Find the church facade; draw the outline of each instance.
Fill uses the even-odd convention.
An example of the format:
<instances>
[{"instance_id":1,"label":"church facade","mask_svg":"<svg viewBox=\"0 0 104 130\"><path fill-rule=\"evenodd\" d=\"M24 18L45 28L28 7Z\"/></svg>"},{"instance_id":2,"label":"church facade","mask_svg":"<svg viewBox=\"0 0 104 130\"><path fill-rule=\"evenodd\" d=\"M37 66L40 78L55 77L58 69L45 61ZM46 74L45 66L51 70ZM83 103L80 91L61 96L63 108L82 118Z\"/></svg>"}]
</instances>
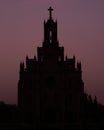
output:
<instances>
[{"instance_id":1,"label":"church facade","mask_svg":"<svg viewBox=\"0 0 104 130\"><path fill-rule=\"evenodd\" d=\"M30 59L27 55L26 60L26 64L22 63L20 65L20 73L18 85L18 105L24 122L34 123L37 125L41 124L41 126L46 124L47 125L55 125L76 124L80 124L82 117L82 113L84 93L84 84L82 78L82 74L81 63L76 62L75 55L71 58L65 57L64 52L64 47L61 47L58 40L57 35L57 21L54 21L52 14L53 9L51 7L48 9L49 13L49 17L47 21L44 21L44 39L42 43L42 47L37 47L37 58L35 55L33 59Z\"/></svg>"}]
</instances>

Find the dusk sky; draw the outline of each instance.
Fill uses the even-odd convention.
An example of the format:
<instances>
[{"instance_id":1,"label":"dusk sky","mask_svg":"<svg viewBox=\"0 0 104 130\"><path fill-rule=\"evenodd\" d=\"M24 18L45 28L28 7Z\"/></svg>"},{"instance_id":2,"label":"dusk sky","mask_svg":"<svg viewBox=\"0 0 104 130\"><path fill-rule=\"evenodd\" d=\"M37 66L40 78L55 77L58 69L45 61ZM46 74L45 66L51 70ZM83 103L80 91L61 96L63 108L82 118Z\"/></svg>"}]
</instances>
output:
<instances>
[{"instance_id":1,"label":"dusk sky","mask_svg":"<svg viewBox=\"0 0 104 130\"><path fill-rule=\"evenodd\" d=\"M104 104L104 0L0 0L0 100L9 103L17 103L17 86L19 78L19 66L21 61L25 61L26 54L32 59L37 53L37 46L41 46L43 39L43 21L48 18L48 12L47 10L49 6L54 7L53 18L58 21L58 37L60 46L64 46L66 56L71 57L76 56L76 60L81 61L82 65L83 75L83 79L85 86L85 91L93 96L97 96L99 102Z\"/></svg>"}]
</instances>

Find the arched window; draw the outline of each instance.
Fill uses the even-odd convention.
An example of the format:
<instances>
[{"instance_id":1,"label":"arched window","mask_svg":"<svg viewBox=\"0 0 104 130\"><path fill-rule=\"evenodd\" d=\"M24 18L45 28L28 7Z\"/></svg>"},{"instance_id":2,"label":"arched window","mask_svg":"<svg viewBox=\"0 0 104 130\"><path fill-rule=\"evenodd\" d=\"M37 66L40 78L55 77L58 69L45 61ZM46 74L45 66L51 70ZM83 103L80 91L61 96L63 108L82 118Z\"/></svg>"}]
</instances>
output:
<instances>
[{"instance_id":1,"label":"arched window","mask_svg":"<svg viewBox=\"0 0 104 130\"><path fill-rule=\"evenodd\" d=\"M52 43L52 31L49 32L50 43Z\"/></svg>"}]
</instances>

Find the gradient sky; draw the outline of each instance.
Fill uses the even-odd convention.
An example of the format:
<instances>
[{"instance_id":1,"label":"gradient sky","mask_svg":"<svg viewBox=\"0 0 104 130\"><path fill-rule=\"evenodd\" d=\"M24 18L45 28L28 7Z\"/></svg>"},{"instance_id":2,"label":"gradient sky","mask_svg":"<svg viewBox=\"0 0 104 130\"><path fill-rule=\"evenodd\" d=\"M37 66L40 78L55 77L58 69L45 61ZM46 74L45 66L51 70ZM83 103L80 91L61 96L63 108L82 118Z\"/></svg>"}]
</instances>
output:
<instances>
[{"instance_id":1,"label":"gradient sky","mask_svg":"<svg viewBox=\"0 0 104 130\"><path fill-rule=\"evenodd\" d=\"M31 58L38 53L36 52L37 46L41 46L43 39L43 21L48 18L48 13L47 8L51 5L54 9L53 15L54 19L58 21L58 38L61 46L64 46L65 50L65 54L69 57L76 56L76 59L82 63L83 78L85 85L85 91L94 96L96 95L98 97L98 101L104 104L104 0L0 0L0 99L8 103L17 103L17 85L19 77L19 65L21 61L25 61L26 54Z\"/></svg>"}]
</instances>

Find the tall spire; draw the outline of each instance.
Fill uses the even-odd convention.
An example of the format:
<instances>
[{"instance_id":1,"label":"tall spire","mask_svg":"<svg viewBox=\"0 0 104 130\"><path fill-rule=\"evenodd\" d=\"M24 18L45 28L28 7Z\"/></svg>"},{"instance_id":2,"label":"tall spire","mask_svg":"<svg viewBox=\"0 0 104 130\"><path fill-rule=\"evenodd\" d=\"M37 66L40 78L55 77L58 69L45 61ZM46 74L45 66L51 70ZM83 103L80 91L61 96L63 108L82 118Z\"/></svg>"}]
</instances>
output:
<instances>
[{"instance_id":1,"label":"tall spire","mask_svg":"<svg viewBox=\"0 0 104 130\"><path fill-rule=\"evenodd\" d=\"M57 22L55 22L52 18L52 14L53 8L50 6L48 9L49 13L49 17L46 23L44 20L44 39L43 46L58 46L57 35Z\"/></svg>"},{"instance_id":2,"label":"tall spire","mask_svg":"<svg viewBox=\"0 0 104 130\"><path fill-rule=\"evenodd\" d=\"M48 10L49 12L49 18L52 19L52 14L53 8L50 6Z\"/></svg>"}]
</instances>

